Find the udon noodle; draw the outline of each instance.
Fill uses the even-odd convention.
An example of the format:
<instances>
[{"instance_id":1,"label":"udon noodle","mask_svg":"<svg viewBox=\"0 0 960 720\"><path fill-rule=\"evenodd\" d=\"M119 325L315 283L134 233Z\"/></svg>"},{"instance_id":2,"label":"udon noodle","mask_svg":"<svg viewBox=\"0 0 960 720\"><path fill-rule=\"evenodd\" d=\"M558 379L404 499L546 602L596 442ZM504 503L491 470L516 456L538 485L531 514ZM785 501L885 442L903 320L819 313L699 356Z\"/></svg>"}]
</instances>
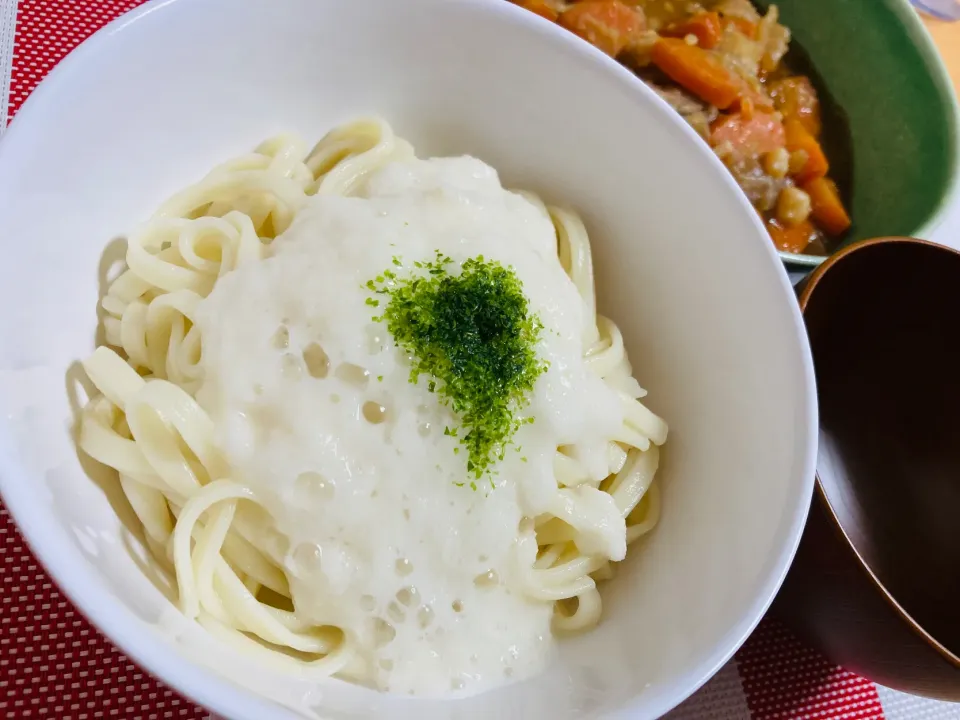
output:
<instances>
[{"instance_id":1,"label":"udon noodle","mask_svg":"<svg viewBox=\"0 0 960 720\"><path fill-rule=\"evenodd\" d=\"M310 583L299 574L297 548L277 511L280 496L243 467L225 439L230 433L202 389L211 383L212 341L208 329L220 322L210 309L230 306L211 298L233 273L256 273L284 239L306 233L305 209L328 197L371 198L368 181L390 167L416 162L412 148L379 119L365 119L335 128L311 152L300 138L287 134L265 141L253 152L228 161L163 204L150 220L129 236L125 270L114 280L102 302L106 343L82 363L99 392L82 410L80 446L88 455L116 470L154 559L175 576L181 611L220 638L269 662L311 677L337 675L389 689L434 692L412 683L383 681L404 657L380 653L407 616L420 618L420 629L410 642L423 642L430 619L450 632L464 619L423 604L417 612L412 589L400 584L396 602L372 612L378 621L373 636L356 623L311 607ZM655 528L660 512L660 496L654 478L668 427L639 401L646 394L634 379L618 326L596 312L590 244L581 218L569 210L548 206L533 194L506 194L509 208L525 202L526 224L538 227L535 214L549 219L555 231L557 260L580 296L579 360L612 400L613 430L602 440L600 461L573 449L571 440L554 446L546 459L552 476L549 487L512 532L511 559L482 577L512 585L522 600L505 591L503 603L521 602L558 634L586 630L600 621L602 605L596 583L611 577L627 546ZM324 344L295 357L297 376L321 378L335 362L344 388L351 385L331 345ZM510 494L501 483L462 502L478 507ZM276 341L284 359L291 356L295 318ZM298 479L309 478L320 507L325 486L319 474L299 473ZM360 382L376 384L367 369L353 364ZM514 459L503 470L503 477L525 471ZM444 493L472 493L439 480ZM383 197L398 194L380 180ZM401 389L388 402L401 403Z\"/></svg>"}]
</instances>

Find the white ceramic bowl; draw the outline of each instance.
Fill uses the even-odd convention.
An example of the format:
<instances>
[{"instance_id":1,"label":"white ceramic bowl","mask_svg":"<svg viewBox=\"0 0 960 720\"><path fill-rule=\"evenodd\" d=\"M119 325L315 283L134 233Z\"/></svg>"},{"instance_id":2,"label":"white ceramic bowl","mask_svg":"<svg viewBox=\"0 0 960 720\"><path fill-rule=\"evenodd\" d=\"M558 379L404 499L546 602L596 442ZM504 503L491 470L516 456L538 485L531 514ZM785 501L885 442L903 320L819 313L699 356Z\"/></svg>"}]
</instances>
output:
<instances>
[{"instance_id":1,"label":"white ceramic bowl","mask_svg":"<svg viewBox=\"0 0 960 720\"><path fill-rule=\"evenodd\" d=\"M793 556L812 493L816 414L814 384L807 342L787 278L755 214L721 165L688 127L626 70L558 28L501 0L155 0L96 35L58 67L29 98L0 144L0 339L0 491L32 547L70 599L130 656L168 683L221 715L239 720L298 718L296 707L324 718L490 718L657 717L687 697L729 659L766 610ZM124 529L113 506L126 514L114 480L77 456L70 432L79 376L74 361L92 351L104 247L154 210L161 200L222 161L287 128L315 138L337 123L366 112L383 115L424 154L472 153L498 167L506 182L580 208L595 240L601 307L620 324L650 405L672 425L662 470L663 522L605 590L605 617L596 631L563 644L560 659L543 676L465 702L427 703L390 698L334 681L312 689L274 677L224 652L179 615L141 566L138 542Z\"/></svg>"}]
</instances>

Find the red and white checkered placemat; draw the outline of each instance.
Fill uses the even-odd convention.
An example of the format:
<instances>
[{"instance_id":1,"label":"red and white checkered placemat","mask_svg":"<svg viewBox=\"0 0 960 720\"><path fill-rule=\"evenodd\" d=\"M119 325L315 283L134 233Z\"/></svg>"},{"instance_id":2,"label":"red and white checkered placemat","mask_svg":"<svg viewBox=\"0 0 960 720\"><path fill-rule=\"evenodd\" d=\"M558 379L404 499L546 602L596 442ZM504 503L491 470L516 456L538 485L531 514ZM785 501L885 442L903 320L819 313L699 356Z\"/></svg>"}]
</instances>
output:
<instances>
[{"instance_id":1,"label":"red and white checkered placemat","mask_svg":"<svg viewBox=\"0 0 960 720\"><path fill-rule=\"evenodd\" d=\"M0 716L12 720L108 720L114 718L144 720L206 720L208 713L161 684L131 662L83 618L60 593L25 545L9 515L0 504ZM960 705L921 700L883 688L838 667L798 641L776 620L766 619L733 660L697 694L668 717L677 720L960 720ZM0 0L0 131L47 72L70 51L100 27L144 1L133 0Z\"/></svg>"}]
</instances>

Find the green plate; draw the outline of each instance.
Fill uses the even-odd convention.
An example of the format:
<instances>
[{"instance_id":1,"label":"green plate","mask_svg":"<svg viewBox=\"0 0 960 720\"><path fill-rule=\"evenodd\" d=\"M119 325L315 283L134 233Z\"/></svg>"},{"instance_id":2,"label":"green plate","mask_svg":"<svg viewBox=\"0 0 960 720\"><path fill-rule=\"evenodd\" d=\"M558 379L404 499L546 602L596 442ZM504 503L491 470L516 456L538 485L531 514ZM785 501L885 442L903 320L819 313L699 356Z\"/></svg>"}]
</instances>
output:
<instances>
[{"instance_id":1,"label":"green plate","mask_svg":"<svg viewBox=\"0 0 960 720\"><path fill-rule=\"evenodd\" d=\"M960 165L958 142L958 106L950 80L937 51L914 10L902 0L758 0L762 8L774 3L779 7L781 22L793 31L790 59L797 70L810 74L823 99L825 148L831 161L831 173L843 193L854 224L840 246L877 236L924 236L936 223L954 191ZM794 266L816 266L825 258L781 252L784 262Z\"/></svg>"}]
</instances>

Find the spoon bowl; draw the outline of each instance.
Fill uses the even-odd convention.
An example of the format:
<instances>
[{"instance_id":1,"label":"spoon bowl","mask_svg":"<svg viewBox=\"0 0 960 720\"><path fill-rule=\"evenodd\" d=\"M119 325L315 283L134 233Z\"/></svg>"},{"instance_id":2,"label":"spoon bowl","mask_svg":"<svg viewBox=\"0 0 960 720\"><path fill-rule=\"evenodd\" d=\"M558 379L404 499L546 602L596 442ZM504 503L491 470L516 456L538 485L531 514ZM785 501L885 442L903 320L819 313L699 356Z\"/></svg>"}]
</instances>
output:
<instances>
[{"instance_id":1,"label":"spoon bowl","mask_svg":"<svg viewBox=\"0 0 960 720\"><path fill-rule=\"evenodd\" d=\"M817 269L800 288L800 300L813 352L820 400L820 444L817 489L804 538L777 605L790 622L836 662L885 686L934 698L960 700L960 625L955 618L960 598L960 337L955 322L960 315L960 253L922 240L894 237L867 241L840 251Z\"/></svg>"}]
</instances>

